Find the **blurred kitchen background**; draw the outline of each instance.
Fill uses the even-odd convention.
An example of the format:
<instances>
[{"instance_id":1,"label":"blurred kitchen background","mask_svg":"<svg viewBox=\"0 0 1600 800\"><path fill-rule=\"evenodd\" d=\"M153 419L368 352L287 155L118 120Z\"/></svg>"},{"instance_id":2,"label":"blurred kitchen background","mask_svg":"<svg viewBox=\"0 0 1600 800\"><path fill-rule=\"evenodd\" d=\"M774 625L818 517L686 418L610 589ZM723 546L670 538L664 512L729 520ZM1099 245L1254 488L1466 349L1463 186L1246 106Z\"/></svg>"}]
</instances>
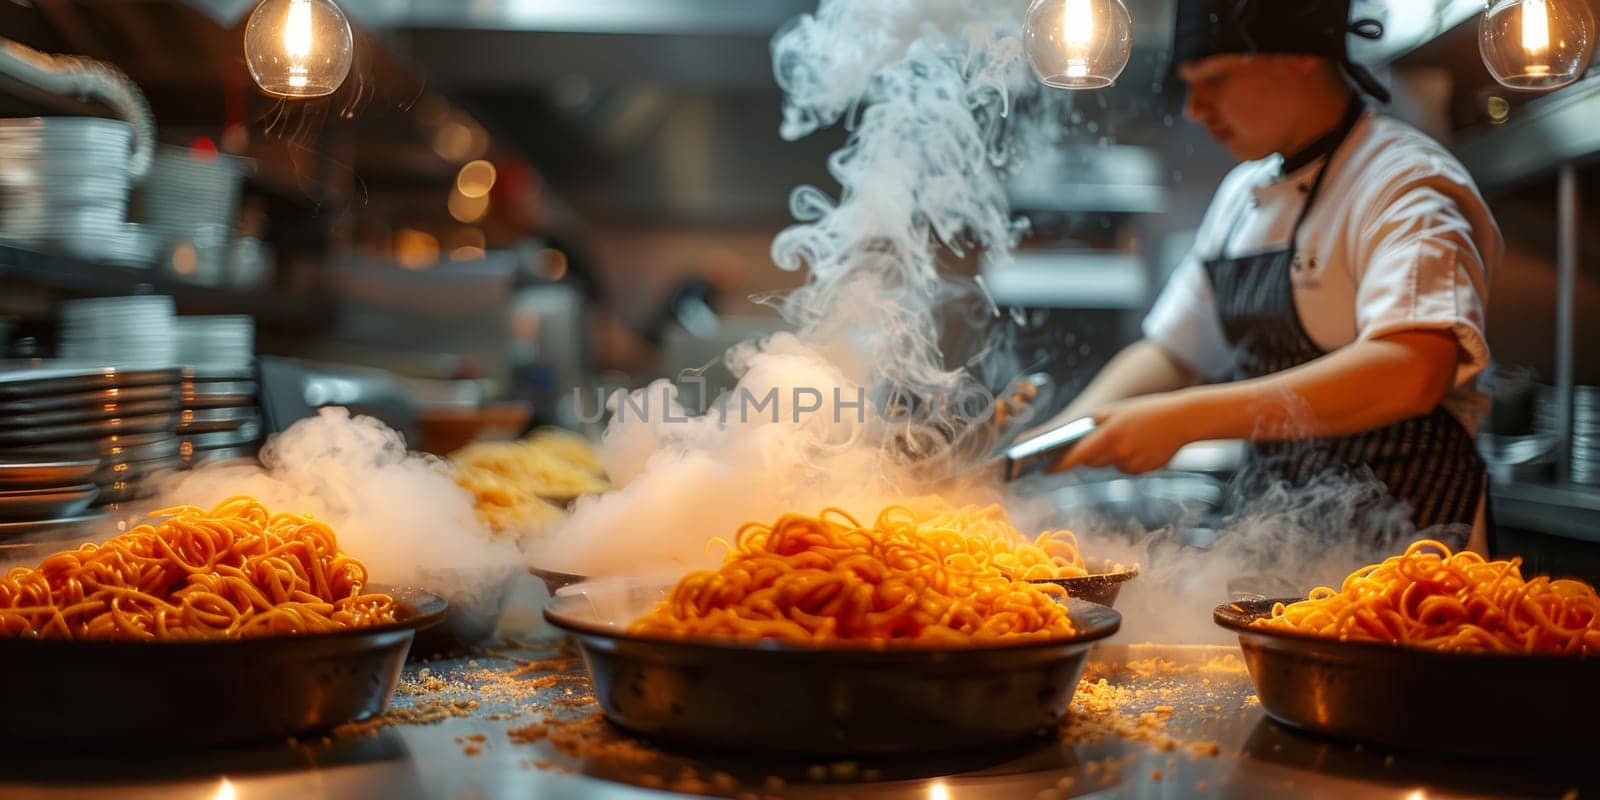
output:
<instances>
[{"instance_id":1,"label":"blurred kitchen background","mask_svg":"<svg viewBox=\"0 0 1600 800\"><path fill-rule=\"evenodd\" d=\"M46 63L11 46L0 52L0 238L0 338L10 359L70 355L126 332L72 321L67 300L144 294L170 296L177 315L248 315L260 363L265 425L329 402L380 415L422 449L444 453L477 436L512 436L541 423L585 429L574 388L636 385L714 363L729 344L779 328L762 299L802 279L772 265L769 243L791 220L788 193L802 183L838 191L824 168L843 131L783 142L768 41L782 24L816 5L798 0L341 0L356 32L351 77L330 98L277 100L258 90L242 56L250 0L8 0L0 3L0 35L40 53L91 58L128 77L153 111L155 144L143 175L129 163L130 127L97 124L127 114L115 90L82 101L40 74L84 71L81 62ZM1357 9L1386 21L1388 35L1359 55L1381 66L1398 97L1392 110L1455 148L1492 201L1510 250L1492 284L1489 329L1498 369L1484 382L1499 401L1484 447L1496 465L1495 514L1528 558L1592 559L1562 543L1600 537L1600 393L1600 361L1588 350L1600 337L1600 170L1600 75L1545 95L1509 92L1490 79L1477 50L1478 0L1389 0ZM1181 116L1182 88L1164 78L1171 12L1162 0L1129 0L1138 35L1134 57L1117 88L1074 96L1060 146L1012 183L1013 206L1033 227L1015 261L951 260L952 271L982 275L996 299L1036 324L1020 340L1021 368L1052 374L1057 407L1129 338L1183 250L1230 159Z\"/></svg>"}]
</instances>

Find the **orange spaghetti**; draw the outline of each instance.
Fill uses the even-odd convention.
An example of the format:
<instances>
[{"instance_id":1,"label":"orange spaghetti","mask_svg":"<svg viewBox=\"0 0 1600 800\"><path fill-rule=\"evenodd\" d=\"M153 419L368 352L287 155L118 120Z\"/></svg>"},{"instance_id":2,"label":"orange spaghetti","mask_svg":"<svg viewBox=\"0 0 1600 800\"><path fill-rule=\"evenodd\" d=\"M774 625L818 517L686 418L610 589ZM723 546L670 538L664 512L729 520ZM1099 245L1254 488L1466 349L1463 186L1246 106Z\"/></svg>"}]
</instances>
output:
<instances>
[{"instance_id":1,"label":"orange spaghetti","mask_svg":"<svg viewBox=\"0 0 1600 800\"><path fill-rule=\"evenodd\" d=\"M717 570L693 572L679 581L670 597L632 624L629 632L651 636L772 639L811 644L966 646L1020 642L1070 636L1075 632L1064 606L1055 600L1063 590L1015 579L995 565L995 544L984 536L924 523L916 512L899 506L885 509L869 529L841 510L829 508L816 517L787 514L770 526L759 523L744 524L723 564Z\"/></svg>"},{"instance_id":2,"label":"orange spaghetti","mask_svg":"<svg viewBox=\"0 0 1600 800\"><path fill-rule=\"evenodd\" d=\"M1403 554L1360 569L1348 576L1339 590L1321 586L1311 591L1307 600L1274 606L1271 616L1253 622L1254 627L1306 633L1346 641L1380 642L1452 652L1514 652L1586 656L1600 649L1600 598L1588 583L1539 576L1525 581L1519 569L1521 560L1487 561L1473 552L1453 553L1440 541L1422 540L1411 544Z\"/></svg>"},{"instance_id":3,"label":"orange spaghetti","mask_svg":"<svg viewBox=\"0 0 1600 800\"><path fill-rule=\"evenodd\" d=\"M1046 531L1031 541L1011 523L1004 508L997 504L981 507L974 505L956 508L939 498L931 497L911 501L908 505L917 516L919 527L926 531L936 530L965 537L973 557L991 564L1012 579L1036 581L1081 577L1088 574L1075 533L1069 530Z\"/></svg>"},{"instance_id":4,"label":"orange spaghetti","mask_svg":"<svg viewBox=\"0 0 1600 800\"><path fill-rule=\"evenodd\" d=\"M367 575L363 564L338 550L334 532L321 522L289 513L271 514L254 498L234 497L209 512L189 505L154 512L166 518L157 523L141 525L98 546L90 544L49 556L35 569L17 567L0 579L0 636L93 639L160 640L239 638L329 631L388 623L396 620L396 604L389 595L364 593Z\"/></svg>"}]
</instances>

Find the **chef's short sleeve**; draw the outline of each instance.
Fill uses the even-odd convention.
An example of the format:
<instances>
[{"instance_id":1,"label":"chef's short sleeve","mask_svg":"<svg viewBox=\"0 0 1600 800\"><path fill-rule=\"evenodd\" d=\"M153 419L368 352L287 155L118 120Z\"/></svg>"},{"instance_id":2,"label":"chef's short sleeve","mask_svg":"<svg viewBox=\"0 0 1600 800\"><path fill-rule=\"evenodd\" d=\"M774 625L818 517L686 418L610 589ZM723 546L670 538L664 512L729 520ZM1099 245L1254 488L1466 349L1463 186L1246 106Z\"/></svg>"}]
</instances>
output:
<instances>
[{"instance_id":1,"label":"chef's short sleeve","mask_svg":"<svg viewBox=\"0 0 1600 800\"><path fill-rule=\"evenodd\" d=\"M1488 264L1499 260L1499 232L1475 191L1448 180L1416 180L1368 206L1357 231L1357 326L1360 339L1369 340L1411 330L1449 331L1458 339L1460 356L1456 385L1466 384L1486 366L1490 357L1485 335L1485 313Z\"/></svg>"},{"instance_id":2,"label":"chef's short sleeve","mask_svg":"<svg viewBox=\"0 0 1600 800\"><path fill-rule=\"evenodd\" d=\"M1191 252L1174 271L1143 324L1143 333L1146 339L1158 345L1168 354L1187 366L1203 379L1217 379L1225 377L1232 363L1231 350L1226 344L1210 279L1197 255Z\"/></svg>"}]
</instances>

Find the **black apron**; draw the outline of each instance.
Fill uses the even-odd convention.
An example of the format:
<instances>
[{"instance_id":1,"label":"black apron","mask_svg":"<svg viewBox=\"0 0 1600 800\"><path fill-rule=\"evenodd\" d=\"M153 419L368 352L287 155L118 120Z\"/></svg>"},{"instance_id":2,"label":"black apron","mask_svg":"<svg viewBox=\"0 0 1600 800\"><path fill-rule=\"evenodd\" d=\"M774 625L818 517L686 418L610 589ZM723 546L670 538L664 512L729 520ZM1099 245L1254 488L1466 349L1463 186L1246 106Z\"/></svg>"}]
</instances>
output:
<instances>
[{"instance_id":1,"label":"black apron","mask_svg":"<svg viewBox=\"0 0 1600 800\"><path fill-rule=\"evenodd\" d=\"M1389 497L1409 505L1409 519L1416 531L1442 526L1466 526L1444 534L1452 545L1462 546L1475 521L1487 471L1470 434L1456 418L1440 407L1430 413L1367 432L1345 437L1254 442L1250 445L1230 498L1229 511L1248 513L1252 500L1284 487L1295 491L1318 483L1335 488L1342 482L1377 479L1388 491ZM1317 199L1330 163L1361 117L1359 105L1344 120L1296 220L1287 249L1234 258L1221 257L1206 262L1225 338L1236 354L1231 380L1247 380L1288 370L1327 355L1306 333L1296 306L1292 275L1302 267L1296 253L1300 228ZM1331 535L1356 538L1366 545L1392 546L1403 530L1337 530L1341 523L1330 519ZM1221 249L1224 254L1240 223L1237 218Z\"/></svg>"}]
</instances>

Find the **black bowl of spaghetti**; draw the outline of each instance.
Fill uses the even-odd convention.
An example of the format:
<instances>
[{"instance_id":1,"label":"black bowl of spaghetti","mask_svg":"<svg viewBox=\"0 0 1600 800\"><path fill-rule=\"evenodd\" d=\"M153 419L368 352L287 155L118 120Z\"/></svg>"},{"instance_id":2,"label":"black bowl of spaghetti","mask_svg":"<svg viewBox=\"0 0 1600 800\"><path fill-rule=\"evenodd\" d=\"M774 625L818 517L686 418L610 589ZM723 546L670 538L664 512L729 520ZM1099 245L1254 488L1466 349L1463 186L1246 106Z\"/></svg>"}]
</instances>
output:
<instances>
[{"instance_id":1,"label":"black bowl of spaghetti","mask_svg":"<svg viewBox=\"0 0 1600 800\"><path fill-rule=\"evenodd\" d=\"M637 579L609 579L583 583L560 591L544 612L546 620L576 639L590 672L599 704L612 723L643 736L688 746L832 756L952 751L1005 744L1052 732L1066 711L1092 645L1117 632L1121 616L1107 606L1062 598L1075 629L1071 636L967 647L878 647L844 644L813 646L770 640L744 641L710 638L673 638L628 633L629 624L670 594L671 584Z\"/></svg>"},{"instance_id":2,"label":"black bowl of spaghetti","mask_svg":"<svg viewBox=\"0 0 1600 800\"><path fill-rule=\"evenodd\" d=\"M1088 574L1075 577L1032 580L1036 583L1051 584L1064 588L1070 597L1107 606L1114 606L1124 584L1139 576L1138 565L1128 566L1090 560L1087 565Z\"/></svg>"},{"instance_id":3,"label":"black bowl of spaghetti","mask_svg":"<svg viewBox=\"0 0 1600 800\"><path fill-rule=\"evenodd\" d=\"M1592 648L1600 638L1600 598L1585 584L1539 577L1523 580L1518 559L1489 562L1471 553L1454 553L1438 542L1421 541L1402 554L1354 572L1339 589L1319 587L1307 597L1230 603L1214 609L1215 623L1236 633L1263 709L1277 721L1312 733L1406 749L1499 759L1567 761L1592 758L1592 721L1600 715L1600 654Z\"/></svg>"},{"instance_id":4,"label":"black bowl of spaghetti","mask_svg":"<svg viewBox=\"0 0 1600 800\"><path fill-rule=\"evenodd\" d=\"M139 641L0 638L0 684L18 688L8 695L6 714L0 716L0 739L22 746L77 746L143 749L172 746L201 747L270 741L325 731L343 723L365 719L382 711L399 679L415 631L438 622L444 616L445 600L421 590L375 587L396 599L397 621L370 627L307 634L179 641Z\"/></svg>"},{"instance_id":5,"label":"black bowl of spaghetti","mask_svg":"<svg viewBox=\"0 0 1600 800\"><path fill-rule=\"evenodd\" d=\"M321 522L295 514L272 514L251 498L234 498L211 510L181 506L157 512L158 519L98 544L86 544L49 555L35 567L16 567L0 577L0 685L15 687L0 718L0 739L18 745L151 747L224 745L304 735L379 713L393 690L416 631L437 623L444 616L446 601L422 590L368 584L364 565L339 550L333 531Z\"/></svg>"}]
</instances>

